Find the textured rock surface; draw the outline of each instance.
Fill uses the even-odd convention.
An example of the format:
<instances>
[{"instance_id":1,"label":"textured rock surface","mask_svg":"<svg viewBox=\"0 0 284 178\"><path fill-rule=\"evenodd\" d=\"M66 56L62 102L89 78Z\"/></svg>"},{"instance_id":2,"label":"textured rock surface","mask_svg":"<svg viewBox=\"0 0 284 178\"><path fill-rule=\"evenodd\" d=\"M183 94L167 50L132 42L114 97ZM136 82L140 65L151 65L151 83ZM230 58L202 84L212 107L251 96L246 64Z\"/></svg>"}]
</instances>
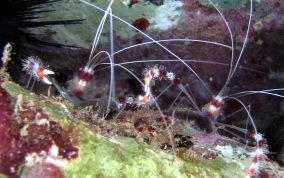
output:
<instances>
[{"instance_id":1,"label":"textured rock surface","mask_svg":"<svg viewBox=\"0 0 284 178\"><path fill-rule=\"evenodd\" d=\"M185 161L172 155L158 150L144 144L139 144L132 138L122 137L116 136L109 138L104 137L96 134L82 122L68 117L68 110L63 105L51 99L43 97L38 97L28 92L12 82L4 82L1 84L2 106L6 103L11 106L4 98L13 100L13 97L23 96L21 104L18 97L17 104L11 104L12 108L19 107L18 111L14 111L14 115L19 112L18 119L30 120L29 127L31 127L34 115L35 108L38 113L42 112L46 114L37 118L39 123L47 123L47 117L51 124L58 124L57 128L51 127L49 131L52 133L62 133L61 138L64 137L64 131L68 132L67 137L72 140L73 146L66 140L57 142L54 139L52 145L43 145L47 143L39 140L50 140L49 134L39 135L39 131L43 132L46 129L42 128L45 124L34 124L32 130L25 128L27 123L12 131L13 121L18 121L11 115L12 109L9 116L5 119L5 112L1 112L1 128L6 124L5 128L11 130L8 132L1 132L0 136L6 138L1 140L1 152L0 156L1 160L1 171L11 176L20 175L22 171L23 177L32 177L36 175L38 177L52 176L61 177L84 177L88 176L95 177L118 177L122 176L127 177L158 177L162 176L167 177L222 177L222 175L233 175L240 171L244 172L237 164L233 163L228 164L220 158L213 160L203 160L198 157L194 159ZM21 153L18 158L13 171L6 173L4 168L11 169L12 165L8 165L9 157L4 156L9 152L13 152L14 148L10 148L11 141L15 144L13 147L17 148L17 153ZM25 140L27 144L37 146L37 150L24 148L18 140ZM34 107L31 111L24 103L30 103L29 108ZM72 148L71 150L65 149L64 144L68 148ZM19 138L13 136L17 133ZM69 152L67 157L63 155ZM35 106L31 103L37 103ZM31 135L32 139L28 139Z\"/></svg>"},{"instance_id":2,"label":"textured rock surface","mask_svg":"<svg viewBox=\"0 0 284 178\"><path fill-rule=\"evenodd\" d=\"M12 177L16 177L16 175L21 175L26 178L35 177L92 177L195 177L244 177L246 167L250 164L251 158L244 155L242 144L236 144L234 141L227 138L217 136L221 139L214 144L206 143L206 139L213 140L214 134L207 138L206 134L201 134L196 141L192 138L194 145L189 150L185 149L176 149L176 156L162 151L144 143L139 143L133 138L115 135L102 136L94 132L96 130L86 123L77 119L87 119L82 115L78 118L80 112L67 103L62 103L53 99L42 96L37 96L25 90L15 83L7 81L1 83L1 107L3 111L0 116L0 124L1 128L5 127L0 134L1 141L0 160L1 162L0 171ZM272 177L284 175L283 170L274 163L267 161L262 163L262 167L260 175ZM18 157L10 153L15 149L17 149ZM110 124L114 129L119 126L119 121L115 124ZM102 126L108 128L108 121ZM30 145L30 148L26 148L23 143ZM137 117L134 112L132 117ZM17 125L21 119L21 125ZM12 164L8 164L10 159ZM73 115L70 113L78 113ZM16 126L19 128L11 128ZM45 142L49 140L53 142ZM234 148L230 145L235 145Z\"/></svg>"}]
</instances>

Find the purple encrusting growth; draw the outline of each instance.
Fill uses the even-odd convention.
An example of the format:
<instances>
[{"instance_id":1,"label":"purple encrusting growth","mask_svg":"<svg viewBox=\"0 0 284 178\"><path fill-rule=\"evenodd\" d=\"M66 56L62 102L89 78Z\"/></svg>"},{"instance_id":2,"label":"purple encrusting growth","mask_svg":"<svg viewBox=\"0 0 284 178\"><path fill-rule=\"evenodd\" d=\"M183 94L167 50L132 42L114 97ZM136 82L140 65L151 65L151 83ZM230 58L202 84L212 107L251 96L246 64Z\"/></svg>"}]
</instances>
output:
<instances>
[{"instance_id":1,"label":"purple encrusting growth","mask_svg":"<svg viewBox=\"0 0 284 178\"><path fill-rule=\"evenodd\" d=\"M61 169L56 166L52 164L48 163L49 164L44 163L46 164L42 164L36 165L32 167L27 169L21 176L23 178L34 178L32 177L41 178L64 178L64 175Z\"/></svg>"},{"instance_id":2,"label":"purple encrusting growth","mask_svg":"<svg viewBox=\"0 0 284 178\"><path fill-rule=\"evenodd\" d=\"M48 152L53 144L59 148L59 156L63 159L69 160L78 157L78 149L74 145L71 139L72 137L73 129L68 127L63 129L57 122L50 120L49 116L40 108L36 105L31 103L16 103L10 101L15 100L2 88L0 88L0 130L1 128L0 137L1 142L0 147L0 173L7 175L9 177L17 177L18 172L20 167L25 161L26 156L31 153L37 153Z\"/></svg>"},{"instance_id":3,"label":"purple encrusting growth","mask_svg":"<svg viewBox=\"0 0 284 178\"><path fill-rule=\"evenodd\" d=\"M201 4L196 0L186 0L185 5L183 7L183 11L186 17L185 21L189 28L187 29L191 32L194 32L196 35L195 39L209 39L214 41L223 42L229 42L230 39L228 31L225 25L217 11L212 7L207 7ZM228 10L223 10L223 13L231 28L235 33L235 37L237 42L242 44L246 33L246 28L249 17L249 12L243 13L241 8L236 8ZM251 29L249 33L254 33Z\"/></svg>"},{"instance_id":4,"label":"purple encrusting growth","mask_svg":"<svg viewBox=\"0 0 284 178\"><path fill-rule=\"evenodd\" d=\"M8 96L8 94L4 89L0 88L0 114L0 130L1 128L0 137L1 142L0 147L0 172L3 172L10 173L9 167L4 166L3 162L7 160L3 159L4 153L10 152L9 151L11 147L10 143L12 143L12 137L10 134L10 120L9 120L12 113L12 111L10 107L10 100Z\"/></svg>"}]
</instances>

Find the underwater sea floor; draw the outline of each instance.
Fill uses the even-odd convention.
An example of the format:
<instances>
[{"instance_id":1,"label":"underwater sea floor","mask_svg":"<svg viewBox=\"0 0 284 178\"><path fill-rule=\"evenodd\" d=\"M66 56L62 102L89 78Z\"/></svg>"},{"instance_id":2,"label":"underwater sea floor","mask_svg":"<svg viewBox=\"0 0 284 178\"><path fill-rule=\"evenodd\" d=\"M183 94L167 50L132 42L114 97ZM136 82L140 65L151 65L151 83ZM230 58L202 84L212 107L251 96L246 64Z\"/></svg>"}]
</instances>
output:
<instances>
[{"instance_id":1,"label":"underwater sea floor","mask_svg":"<svg viewBox=\"0 0 284 178\"><path fill-rule=\"evenodd\" d=\"M173 147L160 116L155 111L145 110L130 111L122 114L114 120L99 117L93 107L75 108L72 104L53 97L37 96L11 81L1 81L1 95L0 100L1 108L0 123L1 131L0 136L1 140L0 155L1 167L0 165L1 177L23 177L27 178L36 177L155 177L244 177L247 167L251 161L249 153L255 149L249 146L244 152L244 145L226 137L209 135L199 131L190 124L179 121L172 127L169 121L168 125L175 142ZM271 160L267 159L261 163L260 177L280 177L284 176L284 170ZM181 130L178 126L187 124L187 130ZM194 133L194 138L190 135Z\"/></svg>"},{"instance_id":2,"label":"underwater sea floor","mask_svg":"<svg viewBox=\"0 0 284 178\"><path fill-rule=\"evenodd\" d=\"M45 94L48 87L41 85L43 90L36 85L35 89L38 95L23 88L27 78L20 69L15 69L9 73L1 69L0 108L0 177L50 177L54 178L71 177L212 177L245 177L246 172L252 161L252 155L256 145L252 142L248 146L238 139L202 131L193 121L186 120L187 116L177 114L176 119L172 120L171 114L162 116L158 111L152 108L145 108L112 113L107 117L103 117L102 105L76 106L58 96ZM113 7L113 12L156 39L169 39L180 38L205 39L230 44L229 34L220 16L205 0L164 1L133 1L115 0ZM255 1L254 18L248 44L239 69L229 88L231 93L247 90L270 88L280 88L283 84L283 75L282 71L283 25L282 10L284 6L281 1ZM29 29L32 33L39 34L39 39L80 47L70 50L47 47L33 47L31 54L40 56L57 74L57 78L63 78L60 84L67 86L67 80L73 77L80 66L84 66L88 57L94 34L102 13L77 1L60 1L46 5L45 10L56 10L48 13L47 20L57 19L84 19L83 24L57 26ZM198 44L190 42L166 43L167 47L185 59L207 60L208 64L190 63L214 94L224 85L229 69L219 65L207 65L211 62L227 62L230 57L228 50L207 44ZM283 117L283 101L279 98L262 97L247 97L243 101L252 105L252 112L258 127L263 131ZM228 1L218 0L219 3L234 32L236 52L240 51L246 31L244 30L249 17L247 1ZM140 60L145 63L126 66L138 76L142 78L142 71L151 65L145 61L157 59L173 59L170 55L158 47L141 46L141 48L127 51L116 56L116 62ZM181 78L181 82L195 95L197 101L204 104L211 98L189 70L180 63L163 62L162 64ZM117 50L134 44L149 41L128 26L114 20L114 43ZM116 75L116 87L117 95L137 95L137 83L132 87L132 78L125 72L117 70ZM258 177L284 177L284 168L266 156L261 163ZM106 26L100 38L100 49L109 49L109 27ZM168 104L177 96L177 90L169 90L165 97L158 101L161 106ZM102 74L98 76L96 83L108 83L109 78ZM235 103L230 103L226 109L225 115L234 111ZM107 1L101 0L95 2L101 7L107 7ZM152 91L159 93L160 88L156 87ZM274 152L266 153L271 156ZM11 65L15 65L12 60Z\"/></svg>"}]
</instances>

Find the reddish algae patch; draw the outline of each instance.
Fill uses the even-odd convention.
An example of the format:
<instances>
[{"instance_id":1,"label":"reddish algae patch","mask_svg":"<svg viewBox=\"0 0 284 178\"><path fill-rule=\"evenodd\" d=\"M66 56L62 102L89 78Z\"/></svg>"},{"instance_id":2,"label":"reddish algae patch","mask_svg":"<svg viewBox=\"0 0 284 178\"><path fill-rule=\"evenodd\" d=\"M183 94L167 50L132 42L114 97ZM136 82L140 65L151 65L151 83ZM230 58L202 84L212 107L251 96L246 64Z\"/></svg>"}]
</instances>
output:
<instances>
[{"instance_id":1,"label":"reddish algae patch","mask_svg":"<svg viewBox=\"0 0 284 178\"><path fill-rule=\"evenodd\" d=\"M132 23L133 26L140 30L146 30L149 26L150 25L149 21L145 18L140 18L136 20Z\"/></svg>"},{"instance_id":2,"label":"reddish algae patch","mask_svg":"<svg viewBox=\"0 0 284 178\"><path fill-rule=\"evenodd\" d=\"M58 147L59 155L58 156L62 159L75 159L78 155L78 149L73 144L71 138L72 128L62 128L57 122L50 120L48 115L34 103L16 102L12 102L13 98L2 88L0 86L0 138L1 142L0 147L0 173L4 174L11 178L18 177L18 172L21 165L25 163L25 159L28 154L34 153L38 154L43 152L48 153L52 145L56 145ZM62 175L60 172L56 175ZM42 175L46 174L42 171ZM50 169L44 169L47 171ZM49 166L50 167L56 167L54 166Z\"/></svg>"}]
</instances>

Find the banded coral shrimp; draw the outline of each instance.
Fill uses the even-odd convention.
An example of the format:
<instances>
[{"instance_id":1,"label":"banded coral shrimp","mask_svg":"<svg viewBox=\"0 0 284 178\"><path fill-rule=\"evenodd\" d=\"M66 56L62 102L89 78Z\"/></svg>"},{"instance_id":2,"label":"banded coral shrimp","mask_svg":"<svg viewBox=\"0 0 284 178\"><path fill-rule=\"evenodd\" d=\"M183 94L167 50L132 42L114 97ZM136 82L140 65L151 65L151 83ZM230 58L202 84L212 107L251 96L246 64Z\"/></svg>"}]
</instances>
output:
<instances>
[{"instance_id":1,"label":"banded coral shrimp","mask_svg":"<svg viewBox=\"0 0 284 178\"><path fill-rule=\"evenodd\" d=\"M118 64L120 63L117 63L117 66L121 65L123 63ZM138 73L136 72L132 74L135 76L134 74ZM124 68L129 70L127 66L127 69L126 67ZM111 65L109 63L106 65ZM182 90L185 92L186 92L186 90ZM145 63L146 63L146 61L142 62ZM134 63L134 64L138 64L136 63L138 62ZM234 65L229 65L232 66ZM195 107L198 108L200 107ZM116 65L115 63L114 65ZM235 66L237 66L236 64ZM155 43L156 43L156 42L155 41ZM171 69L170 68L170 70L171 70ZM147 73L147 72L146 71L146 73ZM202 80L201 79L201 81L202 81ZM143 82L142 81L142 83L143 83ZM206 86L206 85L205 84L205 86ZM113 91L113 90L112 89L112 91Z\"/></svg>"},{"instance_id":2,"label":"banded coral shrimp","mask_svg":"<svg viewBox=\"0 0 284 178\"><path fill-rule=\"evenodd\" d=\"M108 14L108 12L111 12L110 5L111 7L111 3L110 3L107 10L106 11L98 28L96 35L95 35L93 44L91 52L89 57L89 61L85 67L81 69L74 79L70 83L70 87L66 90L70 90L68 91L67 91L63 88L59 86L55 79L52 79L52 82L56 87L59 91L63 97L75 102L74 100L92 102L92 98L91 100L88 91L89 87L91 87L94 85L92 82L94 70L93 70L96 66L100 64L100 60L97 60L97 58L100 54L104 53L108 55L106 51L99 52L98 54L94 55L94 52L98 43L99 37L102 31L105 20ZM125 21L124 22L125 24L125 22L133 28L151 40L155 43L159 45L165 50L175 57L182 61L181 59L168 49L165 47L160 43L154 40L149 36L144 33L140 30L134 27L130 24ZM113 86L113 77L111 77L110 82L110 92L111 94L114 90ZM207 43L207 41L197 40L184 40L180 39L175 41L198 41ZM111 95L109 95L107 108L109 107L111 100ZM42 78L42 74L41 76L37 75L37 70L32 74L36 73L35 77L40 78ZM118 53L130 48L126 48L119 51L116 53ZM124 20L116 16L113 17L115 17L122 21ZM109 56L109 60L115 54ZM126 70L130 72L131 73L127 68L123 68ZM111 69L112 76L113 74L113 69ZM136 77L133 73L131 74L137 78L135 79L139 79ZM167 41L173 41L171 40L164 40ZM213 42L210 43L214 44ZM158 107L157 103L156 106ZM112 17L112 15L109 16ZM33 64L35 64L34 61ZM98 9L101 10L103 9ZM112 64L111 62L110 65ZM27 70L30 71L32 70Z\"/></svg>"},{"instance_id":3,"label":"banded coral shrimp","mask_svg":"<svg viewBox=\"0 0 284 178\"><path fill-rule=\"evenodd\" d=\"M147 38L151 40L150 44L151 43L155 43L171 55L175 57L179 61L183 63L188 67L201 82L203 82L202 81L195 71L191 69L191 67L187 64L179 57L174 53L160 43L160 42L175 41L187 41L196 42L209 43L226 47L227 46L219 43L202 40L197 40L183 39L165 40L157 41L152 38L137 28L132 26L132 25L120 18L114 15L113 16L119 20L135 29L135 30L139 32ZM150 80L152 80L148 77L151 75L149 74L154 72L157 76L151 76L151 78L157 78L159 74L159 78L164 78L158 73L165 73L163 75L167 76L168 74L172 75L172 73L168 73L164 70L159 70L158 68L154 68L152 71L151 67L148 72L146 70L145 74L149 76L145 78L145 90L146 94L142 97L141 98L143 99L139 99L138 103L142 103L144 104L149 102L145 100L150 100L152 99L149 98L153 98L151 93L149 92L150 88ZM143 84L135 74L120 64L114 64L117 66L121 67L137 79L142 84ZM127 47L124 49L118 51L113 54L117 54L125 50L139 46L140 45L133 45L134 46ZM81 1L83 2L102 11L105 11L100 8L96 6L85 1ZM176 81L175 76L170 76L172 77L168 77L169 80L177 82ZM178 86L184 90L184 87L181 85ZM155 102L156 107L159 108L158 104ZM151 62L156 62L159 60L155 60ZM139 44L144 45L148 43L142 43L144 44ZM162 112L160 110L160 112L162 116ZM155 101L156 100L152 100L153 101Z\"/></svg>"},{"instance_id":4,"label":"banded coral shrimp","mask_svg":"<svg viewBox=\"0 0 284 178\"><path fill-rule=\"evenodd\" d=\"M253 3L254 2L250 1L250 13L248 25L244 41L236 62L235 61L235 66L233 66L234 62L234 44L232 32L228 23L223 15L216 6L215 4L210 1L211 5L215 7L225 23L229 31L232 43L231 50L232 51L231 64L229 72L228 77L220 92L215 96L214 95L209 103L202 107L202 113L206 115L206 116L210 121L210 118L214 120L212 124L219 124L222 126L219 128L223 129L233 135L236 135L225 129L224 128L228 126L231 129L235 129L244 133L247 134L247 125L245 130L239 129L235 127L224 125L221 123L217 123L217 119L220 118L220 113L224 104L224 100L234 100L238 102L243 108L247 114L250 121L253 127L254 132L252 135L256 143L256 150L252 157L253 157L252 163L247 172L246 177L258 177L260 167L259 169L260 162L264 160L265 154L268 153L266 149L267 149L265 144L262 135L258 133L257 128L251 115L249 110L245 104L237 97L240 97L255 94L264 94L278 97L283 98L283 95L276 93L272 93L275 91L283 91L283 88L270 89L266 90L252 91L248 91L238 92L234 94L226 94L225 90L229 83L235 73L241 58L245 48L249 33L253 9ZM197 105L193 103L191 97L189 102L195 106ZM218 129L218 125L215 129Z\"/></svg>"},{"instance_id":5,"label":"banded coral shrimp","mask_svg":"<svg viewBox=\"0 0 284 178\"><path fill-rule=\"evenodd\" d=\"M213 118L217 119L219 116L220 108L223 103L223 89L222 89L220 93L207 105L208 107L205 106L203 110L203 112L204 112L210 115L213 115ZM240 57L238 59L236 63L235 68L232 68L233 64L234 50L232 50L232 57L230 70L228 78L223 88L224 88L225 88L233 75L232 75L236 69L238 65L237 64L239 63ZM149 85L149 80L150 80L149 76L149 72L153 72L154 73L152 77L158 76L156 75L155 74L155 70L157 70L157 68L153 68L155 69L150 69L148 70L150 71L146 72L145 83L147 85ZM254 123L245 105L239 100L235 98L237 101L241 103L241 104L245 109L248 112L250 120ZM229 27L227 22L226 24L229 30L231 35L232 47L232 49L234 44L232 35L233 36L231 31ZM146 89L145 88L146 96L145 94L142 100L145 99L145 96L148 97L150 96L146 93L149 92L149 87L145 87ZM260 141L261 140L262 143L262 138L260 139L257 139L256 140L258 146ZM221 12L218 11L221 16L224 20L226 22ZM247 32L244 44L245 44L247 39L248 31ZM256 128L254 125L254 129L257 135L257 133ZM245 45L243 45L241 52L241 54L243 50ZM199 108L195 105L197 104L194 104L196 108ZM182 90L185 92L185 91L183 88ZM187 96L190 96L188 93ZM251 173L249 174L253 174L255 173ZM252 5L251 8L252 10ZM211 108L214 107L216 108Z\"/></svg>"}]
</instances>

